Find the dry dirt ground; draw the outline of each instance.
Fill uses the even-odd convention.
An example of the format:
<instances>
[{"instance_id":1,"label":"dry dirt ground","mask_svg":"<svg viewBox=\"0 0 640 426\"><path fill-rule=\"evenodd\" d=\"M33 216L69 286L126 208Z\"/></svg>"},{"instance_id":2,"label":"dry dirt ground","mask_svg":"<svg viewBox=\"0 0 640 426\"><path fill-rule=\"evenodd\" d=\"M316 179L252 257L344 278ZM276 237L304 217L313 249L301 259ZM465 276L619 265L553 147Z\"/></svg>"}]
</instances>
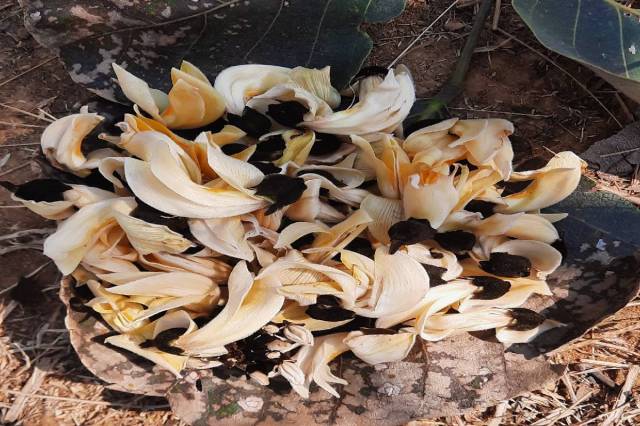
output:
<instances>
[{"instance_id":1,"label":"dry dirt ground","mask_svg":"<svg viewBox=\"0 0 640 426\"><path fill-rule=\"evenodd\" d=\"M63 305L57 298L58 273L41 253L42 238L55 226L15 204L6 191L0 189L0 416L2 424L46 425L151 424L178 425L179 421L172 417L164 400L135 396L109 391L82 366L69 345L63 322ZM594 142L614 133L619 127L615 120L623 124L633 121L637 106L585 69L542 48L515 15L509 1L503 0L498 27L515 38L487 27L474 57L463 95L452 104L451 112L462 117L500 117L514 121L517 130L514 142L517 152L549 158L551 152L570 149L581 153ZM490 409L461 417L441 419L422 424L538 424L602 424L615 407L625 381L633 384L640 358L640 302L635 302L557 355L557 361L573 363L567 375L553 387L510 400ZM49 113L58 118L79 108L92 95L74 84L53 54L37 44L22 26L22 12L16 0L0 0L0 179L20 183L40 176L38 139ZM446 80L469 31L476 1L462 0L414 46L402 61L413 71L419 96L428 97ZM385 66L450 4L451 0L413 0L402 15L390 24L368 26L376 44L369 63ZM640 424L640 398L637 386L622 408L621 424ZM608 114L590 95L538 53L546 54L582 83L612 112ZM23 277L43 268L29 279L28 291L11 295L11 288ZM629 180L622 179L618 183L623 189ZM521 41L536 49L537 53L522 45Z\"/></svg>"}]
</instances>

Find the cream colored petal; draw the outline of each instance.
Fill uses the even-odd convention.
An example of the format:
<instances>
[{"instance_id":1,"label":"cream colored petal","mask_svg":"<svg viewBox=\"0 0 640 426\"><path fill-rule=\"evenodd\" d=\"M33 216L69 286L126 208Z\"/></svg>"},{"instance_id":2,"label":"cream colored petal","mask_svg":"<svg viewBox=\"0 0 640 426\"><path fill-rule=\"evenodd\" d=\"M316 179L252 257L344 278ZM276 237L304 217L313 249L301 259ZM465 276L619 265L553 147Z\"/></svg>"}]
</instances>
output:
<instances>
[{"instance_id":1,"label":"cream colored petal","mask_svg":"<svg viewBox=\"0 0 640 426\"><path fill-rule=\"evenodd\" d=\"M507 293L498 298L489 300L477 299L473 298L473 295L461 302L457 309L460 312L468 312L480 310L492 307L499 308L512 308L519 307L525 303L532 294L537 294L549 296L553 295L545 281L522 278L510 279L511 287Z\"/></svg>"},{"instance_id":2,"label":"cream colored petal","mask_svg":"<svg viewBox=\"0 0 640 426\"><path fill-rule=\"evenodd\" d=\"M418 304L409 310L395 314L381 317L376 320L376 327L383 328L388 328L415 318L418 319L418 324L424 325L424 321L431 316L448 308L473 293L477 289L465 280L455 280L443 285L432 287Z\"/></svg>"},{"instance_id":3,"label":"cream colored petal","mask_svg":"<svg viewBox=\"0 0 640 426\"><path fill-rule=\"evenodd\" d=\"M507 326L512 322L512 318L507 311L500 309L490 309L486 310L464 313L440 314L433 315L427 318L425 322L423 331L420 333L422 338L429 341L436 341L453 334L470 331L477 331L490 329Z\"/></svg>"},{"instance_id":4,"label":"cream colored petal","mask_svg":"<svg viewBox=\"0 0 640 426\"><path fill-rule=\"evenodd\" d=\"M81 147L83 141L88 135L104 118L94 113L89 113L86 107L83 107L80 113L71 115L57 120L51 123L43 132L41 138L41 147L44 154L51 164L57 168L70 171L75 174L81 176L85 176L89 174L89 165L87 165L87 159L82 152ZM97 167L97 163L91 165L91 169Z\"/></svg>"},{"instance_id":5,"label":"cream colored petal","mask_svg":"<svg viewBox=\"0 0 640 426\"><path fill-rule=\"evenodd\" d=\"M341 101L340 93L331 85L330 76L330 67L328 66L321 69L313 69L301 67L296 67L291 70L290 76L293 81L301 87L323 100L332 108L338 107Z\"/></svg>"},{"instance_id":6,"label":"cream colored petal","mask_svg":"<svg viewBox=\"0 0 640 426\"><path fill-rule=\"evenodd\" d=\"M58 230L47 238L44 243L43 253L54 261L61 272L66 275L70 274L78 265L86 253L99 236L98 231L111 221L113 221L113 212L117 211L127 215L135 206L135 201L131 198L116 198L94 203L82 208L59 225Z\"/></svg>"},{"instance_id":7,"label":"cream colored petal","mask_svg":"<svg viewBox=\"0 0 640 426\"><path fill-rule=\"evenodd\" d=\"M181 377L180 371L185 368L187 360L186 356L175 355L166 353L154 348L146 349L141 348L140 344L145 340L137 338L134 336L122 334L123 335L112 336L105 339L105 343L124 349L149 360L173 373L177 377Z\"/></svg>"},{"instance_id":8,"label":"cream colored petal","mask_svg":"<svg viewBox=\"0 0 640 426\"><path fill-rule=\"evenodd\" d=\"M560 252L550 245L540 241L530 240L510 240L499 245L493 249L493 252L502 252L514 255L526 257L531 261L532 267L536 271L539 278L544 278L556 270L560 265L562 261L562 256Z\"/></svg>"},{"instance_id":9,"label":"cream colored petal","mask_svg":"<svg viewBox=\"0 0 640 426\"><path fill-rule=\"evenodd\" d=\"M513 173L511 181L533 180L523 191L506 196L502 200L506 205L496 206L495 211L502 213L509 213L538 210L555 204L569 196L578 186L585 163L575 154L567 151L556 154L544 168L528 172Z\"/></svg>"},{"instance_id":10,"label":"cream colored petal","mask_svg":"<svg viewBox=\"0 0 640 426\"><path fill-rule=\"evenodd\" d=\"M72 202L64 200L51 202L27 200L19 198L12 194L10 199L22 203L23 206L35 213L47 219L54 220L62 220L67 218L75 213L74 205Z\"/></svg>"},{"instance_id":11,"label":"cream colored petal","mask_svg":"<svg viewBox=\"0 0 640 426\"><path fill-rule=\"evenodd\" d=\"M308 173L301 176L306 183L310 181L319 180L320 182L320 187L326 189L329 193L329 198L353 207L358 207L364 198L369 195L369 191L359 188L338 187L326 177L313 173Z\"/></svg>"},{"instance_id":12,"label":"cream colored petal","mask_svg":"<svg viewBox=\"0 0 640 426\"><path fill-rule=\"evenodd\" d=\"M411 175L407 183L404 187L403 200L404 216L408 218L427 219L432 227L436 229L440 227L457 203L459 198L458 192L453 184L454 176L454 172L449 175L439 175L433 183L421 184L419 175Z\"/></svg>"},{"instance_id":13,"label":"cream colored petal","mask_svg":"<svg viewBox=\"0 0 640 426\"><path fill-rule=\"evenodd\" d=\"M551 329L566 325L565 324L552 320L547 319L541 325L529 330L514 330L507 327L500 327L496 329L496 337L498 341L507 344L526 343L530 342L543 333Z\"/></svg>"},{"instance_id":14,"label":"cream colored petal","mask_svg":"<svg viewBox=\"0 0 640 426\"><path fill-rule=\"evenodd\" d=\"M257 186L264 178L264 174L256 167L245 161L228 156L216 145L210 143L207 149L208 163L212 170L228 184L238 190L252 194L254 192L247 189Z\"/></svg>"},{"instance_id":15,"label":"cream colored petal","mask_svg":"<svg viewBox=\"0 0 640 426\"><path fill-rule=\"evenodd\" d=\"M284 308L272 319L272 322L279 323L286 321L290 323L299 324L311 331L322 331L332 329L348 323L353 319L349 319L341 321L325 321L312 318L306 314L306 307L292 301L287 301Z\"/></svg>"},{"instance_id":16,"label":"cream colored petal","mask_svg":"<svg viewBox=\"0 0 640 426\"><path fill-rule=\"evenodd\" d=\"M201 257L196 255L172 254L159 252L140 256L139 261L149 269L171 272L192 272L212 278L214 281L219 282L226 280L232 268L223 261L209 257Z\"/></svg>"},{"instance_id":17,"label":"cream colored petal","mask_svg":"<svg viewBox=\"0 0 640 426\"><path fill-rule=\"evenodd\" d=\"M247 268L246 264L243 260L235 266L228 280L229 296L227 304L221 312L207 324L200 329L179 339L178 345L191 354L205 354L210 350L214 350L227 344L244 338L252 334L269 321L279 312L284 301L284 297L276 293L276 289L270 286L267 280L255 280Z\"/></svg>"},{"instance_id":18,"label":"cream colored petal","mask_svg":"<svg viewBox=\"0 0 640 426\"><path fill-rule=\"evenodd\" d=\"M323 262L331 258L336 252L345 247L361 233L373 219L363 209L359 209L352 214L346 219L330 228L327 232L316 236L311 248L316 250L307 257L313 262Z\"/></svg>"},{"instance_id":19,"label":"cream colored petal","mask_svg":"<svg viewBox=\"0 0 640 426\"><path fill-rule=\"evenodd\" d=\"M490 163L504 144L509 144L508 136L513 134L514 128L512 123L506 120L500 119L475 119L471 120L460 120L452 127L451 132L459 136L459 139L451 144L452 147L464 145L469 153L469 161L476 166L490 165ZM507 178L510 176L503 176Z\"/></svg>"},{"instance_id":20,"label":"cream colored petal","mask_svg":"<svg viewBox=\"0 0 640 426\"><path fill-rule=\"evenodd\" d=\"M168 96L164 93L158 90L150 88L146 82L130 73L118 65L114 63L113 67L121 89L126 97L158 121L162 121L160 114L168 105Z\"/></svg>"},{"instance_id":21,"label":"cream colored petal","mask_svg":"<svg viewBox=\"0 0 640 426\"><path fill-rule=\"evenodd\" d=\"M390 244L388 232L390 227L397 222L401 221L404 217L401 200L390 199L369 194L362 202L360 207L374 220L367 225L369 231L375 239L384 244Z\"/></svg>"},{"instance_id":22,"label":"cream colored petal","mask_svg":"<svg viewBox=\"0 0 640 426\"><path fill-rule=\"evenodd\" d=\"M397 252L390 256L387 248L381 247L376 250L374 261L375 263L374 280L367 308L353 309L360 315L375 318L392 315L411 309L426 295L429 288L429 276L421 264L403 252Z\"/></svg>"},{"instance_id":23,"label":"cream colored petal","mask_svg":"<svg viewBox=\"0 0 640 426\"><path fill-rule=\"evenodd\" d=\"M278 371L282 377L284 377L290 384L293 390L297 393L304 398L309 398L309 391L308 386L305 385L305 374L296 362L291 360L286 360L278 366Z\"/></svg>"},{"instance_id":24,"label":"cream colored petal","mask_svg":"<svg viewBox=\"0 0 640 426\"><path fill-rule=\"evenodd\" d=\"M304 388L308 390L310 384L314 382L319 386L334 396L339 397L338 393L331 385L332 383L347 384L345 380L337 377L332 374L328 364L335 358L344 352L349 350L348 346L343 342L348 333L338 333L316 338L313 346L305 346L300 349L295 357L296 363L305 376ZM301 395L307 394L303 391Z\"/></svg>"},{"instance_id":25,"label":"cream colored petal","mask_svg":"<svg viewBox=\"0 0 640 426\"><path fill-rule=\"evenodd\" d=\"M173 87L169 94L169 107L163 112L162 117L165 123L171 128L194 128L206 126L221 117L224 112L225 106L224 100L200 71L191 64L184 61L180 70L173 68L171 72ZM194 110L193 105L198 105L198 110Z\"/></svg>"},{"instance_id":26,"label":"cream colored petal","mask_svg":"<svg viewBox=\"0 0 640 426\"><path fill-rule=\"evenodd\" d=\"M506 231L505 235L509 237L525 240L535 240L550 244L559 239L559 235L557 230L550 221L541 215L533 214L524 214L517 217L514 224Z\"/></svg>"},{"instance_id":27,"label":"cream colored petal","mask_svg":"<svg viewBox=\"0 0 640 426\"><path fill-rule=\"evenodd\" d=\"M263 201L255 199L235 190L219 189L208 189L204 186L200 186L178 175L164 174L164 178L169 179L170 188L155 176L149 164L128 157L125 161L125 176L133 192L144 202L159 210L173 215L191 218L215 218L235 216L251 212L267 204ZM192 196L195 201L191 201L187 196ZM186 191L189 195L183 195Z\"/></svg>"},{"instance_id":28,"label":"cream colored petal","mask_svg":"<svg viewBox=\"0 0 640 426\"><path fill-rule=\"evenodd\" d=\"M212 250L219 253L233 257L249 261L253 260L254 254L245 237L245 229L239 216L221 219L193 219L188 221L190 230L194 237L201 243Z\"/></svg>"},{"instance_id":29,"label":"cream colored petal","mask_svg":"<svg viewBox=\"0 0 640 426\"><path fill-rule=\"evenodd\" d=\"M402 332L394 334L370 334L366 335L360 331L353 331L348 334L344 342L357 357L369 364L374 365L386 362L394 362L403 360L410 352L415 342L416 335L412 333Z\"/></svg>"},{"instance_id":30,"label":"cream colored petal","mask_svg":"<svg viewBox=\"0 0 640 426\"><path fill-rule=\"evenodd\" d=\"M160 297L179 297L197 295L201 296L213 292L218 286L210 279L201 275L185 272L167 272L139 279L123 284L107 288L106 290L111 293L125 295L136 295Z\"/></svg>"},{"instance_id":31,"label":"cream colored petal","mask_svg":"<svg viewBox=\"0 0 640 426\"><path fill-rule=\"evenodd\" d=\"M140 254L148 254L162 251L175 254L180 253L192 246L191 241L187 240L180 234L163 225L148 223L142 220L116 212L114 216L118 223L125 232L130 243Z\"/></svg>"},{"instance_id":32,"label":"cream colored petal","mask_svg":"<svg viewBox=\"0 0 640 426\"><path fill-rule=\"evenodd\" d=\"M444 249L433 247L430 248L423 244L414 244L412 245L405 246L403 250L411 257L421 263L439 267L446 269L442 276L442 280L449 281L454 279L462 274L462 268L459 263L455 254ZM433 253L437 254L434 258Z\"/></svg>"},{"instance_id":33,"label":"cream colored petal","mask_svg":"<svg viewBox=\"0 0 640 426\"><path fill-rule=\"evenodd\" d=\"M250 99L263 93L278 84L285 83L290 80L290 69L276 66L248 64L229 67L219 73L215 80L214 87L220 93L224 100L228 111L234 114L241 114L246 104Z\"/></svg>"},{"instance_id":34,"label":"cream colored petal","mask_svg":"<svg viewBox=\"0 0 640 426\"><path fill-rule=\"evenodd\" d=\"M197 326L188 313L182 310L177 311L171 312L164 315L154 322L152 338L156 338L158 334L169 329L178 328L185 328L185 333L189 333L197 329Z\"/></svg>"},{"instance_id":35,"label":"cream colored petal","mask_svg":"<svg viewBox=\"0 0 640 426\"><path fill-rule=\"evenodd\" d=\"M303 236L313 233L320 233L327 232L328 228L329 227L320 222L316 223L304 222L296 222L291 224L282 230L279 235L278 240L274 246L275 249L283 248L288 246Z\"/></svg>"},{"instance_id":36,"label":"cream colored petal","mask_svg":"<svg viewBox=\"0 0 640 426\"><path fill-rule=\"evenodd\" d=\"M415 93L412 78L407 68L399 65L395 70L391 68L383 81L369 84L368 90L361 89L366 82L361 82L361 88L359 95L359 101L350 108L304 123L306 127L322 133L326 133L350 135L355 134L364 134L376 132L391 132L399 126L409 113L415 99Z\"/></svg>"},{"instance_id":37,"label":"cream colored petal","mask_svg":"<svg viewBox=\"0 0 640 426\"><path fill-rule=\"evenodd\" d=\"M70 184L71 190L65 191L63 195L66 200L72 202L76 207L80 208L93 203L110 199L117 198L117 195L112 192L98 188L88 186L84 185Z\"/></svg>"}]
</instances>

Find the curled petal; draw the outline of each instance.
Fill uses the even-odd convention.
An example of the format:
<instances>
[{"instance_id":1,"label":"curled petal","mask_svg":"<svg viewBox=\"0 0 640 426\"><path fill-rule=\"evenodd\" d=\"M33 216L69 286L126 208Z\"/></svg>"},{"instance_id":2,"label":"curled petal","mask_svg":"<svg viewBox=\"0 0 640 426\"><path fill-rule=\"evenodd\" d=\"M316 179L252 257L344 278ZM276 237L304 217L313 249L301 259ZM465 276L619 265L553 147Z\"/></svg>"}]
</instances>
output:
<instances>
[{"instance_id":1,"label":"curled petal","mask_svg":"<svg viewBox=\"0 0 640 426\"><path fill-rule=\"evenodd\" d=\"M41 147L43 152L52 165L60 169L69 171L80 176L85 176L90 173L88 169L98 167L98 159L110 156L118 156L119 154L112 150L103 150L94 154L91 161L85 157L81 150L81 146L84 139L104 118L94 113L89 113L87 107L83 107L80 112L57 120L50 124L44 131L41 137Z\"/></svg>"},{"instance_id":2,"label":"curled petal","mask_svg":"<svg viewBox=\"0 0 640 426\"><path fill-rule=\"evenodd\" d=\"M187 240L180 234L163 225L148 223L142 220L116 212L114 216L120 226L125 232L130 243L140 254L148 254L162 251L170 253L180 253L192 246L191 241Z\"/></svg>"},{"instance_id":3,"label":"curled petal","mask_svg":"<svg viewBox=\"0 0 640 426\"><path fill-rule=\"evenodd\" d=\"M283 67L267 65L258 65L250 64L229 67L219 73L215 80L214 85L215 89L220 93L224 100L227 110L231 113L241 115L244 108L249 100L256 96L260 95L278 84L286 83L290 78L291 69Z\"/></svg>"},{"instance_id":4,"label":"curled petal","mask_svg":"<svg viewBox=\"0 0 640 426\"><path fill-rule=\"evenodd\" d=\"M173 373L176 377L181 378L180 372L186 367L188 357L184 356L167 353L154 348L143 348L139 345L146 340L138 336L126 334L111 336L105 339L105 343L124 349L149 360Z\"/></svg>"},{"instance_id":5,"label":"curled petal","mask_svg":"<svg viewBox=\"0 0 640 426\"><path fill-rule=\"evenodd\" d=\"M150 88L147 83L135 76L116 64L112 65L125 96L158 121L170 128L185 129L202 127L213 122L224 113L224 100L201 72L190 63L183 61L180 70L173 68L171 74L173 86L168 95L159 90Z\"/></svg>"},{"instance_id":6,"label":"curled petal","mask_svg":"<svg viewBox=\"0 0 640 426\"><path fill-rule=\"evenodd\" d=\"M149 276L111 287L105 289L110 293L133 296L134 295L142 296L165 297L202 296L216 291L218 287L212 280L204 276L192 273L184 272L165 272ZM99 275L109 281L109 274Z\"/></svg>"},{"instance_id":7,"label":"curled petal","mask_svg":"<svg viewBox=\"0 0 640 426\"><path fill-rule=\"evenodd\" d=\"M229 296L228 301L223 310L207 324L200 329L179 339L177 345L190 354L199 355L205 355L209 353L217 353L227 344L244 338L252 334L271 320L280 310L284 301L284 297L278 294L267 280L255 280L247 268L246 264L243 260L235 266L228 280Z\"/></svg>"},{"instance_id":8,"label":"curled petal","mask_svg":"<svg viewBox=\"0 0 640 426\"><path fill-rule=\"evenodd\" d=\"M287 301L284 308L273 318L272 322L279 323L286 321L294 324L298 324L303 326L310 331L322 331L332 329L348 323L353 319L349 319L340 321L326 321L313 318L306 314L307 306L303 306L293 301Z\"/></svg>"},{"instance_id":9,"label":"curled petal","mask_svg":"<svg viewBox=\"0 0 640 426\"><path fill-rule=\"evenodd\" d=\"M115 198L87 205L59 225L58 230L44 241L44 254L54 260L59 270L66 275L70 274L78 265L93 243L98 239L100 232L105 226L114 221L113 216L114 211L128 215L135 206L134 198Z\"/></svg>"},{"instance_id":10,"label":"curled petal","mask_svg":"<svg viewBox=\"0 0 640 426\"><path fill-rule=\"evenodd\" d=\"M543 169L526 172L513 173L511 181L533 180L523 191L502 198L504 205L496 206L496 211L502 213L511 213L538 210L555 204L567 197L576 189L580 180L582 170L585 166L585 162L572 152L567 151L556 154Z\"/></svg>"},{"instance_id":11,"label":"curled petal","mask_svg":"<svg viewBox=\"0 0 640 426\"><path fill-rule=\"evenodd\" d=\"M331 85L330 76L330 67L328 66L321 69L313 69L301 67L292 68L290 76L292 80L298 85L319 98L323 100L332 108L338 107L341 101L340 93Z\"/></svg>"},{"instance_id":12,"label":"curled petal","mask_svg":"<svg viewBox=\"0 0 640 426\"><path fill-rule=\"evenodd\" d=\"M559 267L562 261L562 256L559 251L550 245L540 241L530 240L509 240L493 248L492 252L501 252L524 257L530 260L533 268L537 271L537 275L541 278L545 278Z\"/></svg>"},{"instance_id":13,"label":"curled petal","mask_svg":"<svg viewBox=\"0 0 640 426\"><path fill-rule=\"evenodd\" d=\"M450 144L450 147L464 146L468 152L468 158L471 164L478 166L490 166L499 172L504 180L509 179L512 167L513 153L508 136L512 134L514 130L513 124L507 120L499 119L475 119L473 120L460 120L452 127L451 132L459 136L458 140Z\"/></svg>"},{"instance_id":14,"label":"curled petal","mask_svg":"<svg viewBox=\"0 0 640 426\"><path fill-rule=\"evenodd\" d=\"M189 220L189 228L194 237L205 246L218 253L237 258L249 261L253 260L254 256L253 251L246 240L244 227L240 216L221 219L195 219Z\"/></svg>"},{"instance_id":15,"label":"curled petal","mask_svg":"<svg viewBox=\"0 0 640 426\"><path fill-rule=\"evenodd\" d=\"M553 295L545 281L522 278L510 279L511 286L507 293L500 297L495 299L486 300L475 298L472 295L461 302L457 309L460 312L468 312L480 310L492 307L499 308L514 308L523 305L532 294L539 294L549 296Z\"/></svg>"},{"instance_id":16,"label":"curled petal","mask_svg":"<svg viewBox=\"0 0 640 426\"><path fill-rule=\"evenodd\" d=\"M328 227L322 223L296 222L288 226L282 230L274 247L277 249L286 247L300 238L311 233L320 233L327 232Z\"/></svg>"},{"instance_id":17,"label":"curled petal","mask_svg":"<svg viewBox=\"0 0 640 426\"><path fill-rule=\"evenodd\" d=\"M517 330L507 327L500 327L496 329L496 336L497 340L505 344L526 343L530 342L543 333L551 329L564 326L565 324L552 320L547 319L541 324L528 330Z\"/></svg>"},{"instance_id":18,"label":"curled petal","mask_svg":"<svg viewBox=\"0 0 640 426\"><path fill-rule=\"evenodd\" d=\"M403 360L410 352L415 342L416 334L405 332L401 332L394 334L365 334L360 331L349 332L344 342L357 357L369 364L373 365L386 362L394 362Z\"/></svg>"},{"instance_id":19,"label":"curled petal","mask_svg":"<svg viewBox=\"0 0 640 426\"><path fill-rule=\"evenodd\" d=\"M382 247L376 250L375 259L374 281L368 301L368 307L355 309L356 313L362 316L375 318L397 314L412 308L426 295L429 288L429 277L423 266L405 253L399 251L391 256L386 248Z\"/></svg>"},{"instance_id":20,"label":"curled petal","mask_svg":"<svg viewBox=\"0 0 640 426\"><path fill-rule=\"evenodd\" d=\"M369 231L374 238L384 244L390 244L388 232L390 227L403 219L403 215L402 202L399 200L395 200L377 196L370 194L361 202L361 208L374 220L368 224Z\"/></svg>"},{"instance_id":21,"label":"curled petal","mask_svg":"<svg viewBox=\"0 0 640 426\"><path fill-rule=\"evenodd\" d=\"M171 164L168 160L156 165L152 168L148 163L128 157L125 161L125 176L133 192L145 203L159 210L173 215L191 218L215 218L235 216L253 211L265 205L265 201L256 199L238 191L230 189L210 188L197 184L189 179L185 174L172 171L173 168L164 169L164 165ZM159 173L161 177L156 176L155 173Z\"/></svg>"},{"instance_id":22,"label":"curled petal","mask_svg":"<svg viewBox=\"0 0 640 426\"><path fill-rule=\"evenodd\" d=\"M315 133L312 131L307 131L303 133L296 130L287 130L282 135L286 147L281 158L280 158L273 163L278 166L282 166L288 162L292 162L298 165L304 165L309 155L315 141Z\"/></svg>"},{"instance_id":23,"label":"curled petal","mask_svg":"<svg viewBox=\"0 0 640 426\"><path fill-rule=\"evenodd\" d=\"M346 135L357 134L364 134L378 132L390 132L397 128L409 113L415 99L415 93L412 79L407 67L399 66L396 70L390 69L386 77L381 81L376 77L370 77L368 82L361 82L361 87L359 95L359 101L353 106L343 111L336 112L325 117L319 117L312 121L305 122L304 126L316 131L323 133L342 134Z\"/></svg>"},{"instance_id":24,"label":"curled petal","mask_svg":"<svg viewBox=\"0 0 640 426\"><path fill-rule=\"evenodd\" d=\"M332 374L328 364L335 358L344 352L349 350L348 346L343 342L348 333L338 333L316 338L313 346L305 346L300 349L295 357L296 364L303 373L305 377L304 385L297 384L295 390L302 396L308 395L308 391L309 385L313 382L334 396L339 397L338 393L331 385L332 383L347 384L345 380L337 377ZM300 391L301 386L304 390Z\"/></svg>"},{"instance_id":25,"label":"curled petal","mask_svg":"<svg viewBox=\"0 0 640 426\"><path fill-rule=\"evenodd\" d=\"M475 287L465 280L456 280L443 285L432 287L418 304L409 310L395 314L381 317L376 320L376 327L384 328L388 328L415 318L418 319L418 324L424 326L424 321L431 316L452 306L461 300L473 293ZM422 328L418 327L419 331Z\"/></svg>"},{"instance_id":26,"label":"curled petal","mask_svg":"<svg viewBox=\"0 0 640 426\"><path fill-rule=\"evenodd\" d=\"M404 215L408 218L427 219L434 229L440 227L457 203L459 198L458 193L454 184L454 173L448 175L442 175L436 174L433 182L422 183L420 175L416 174L410 176L407 183L404 187L403 201Z\"/></svg>"}]
</instances>

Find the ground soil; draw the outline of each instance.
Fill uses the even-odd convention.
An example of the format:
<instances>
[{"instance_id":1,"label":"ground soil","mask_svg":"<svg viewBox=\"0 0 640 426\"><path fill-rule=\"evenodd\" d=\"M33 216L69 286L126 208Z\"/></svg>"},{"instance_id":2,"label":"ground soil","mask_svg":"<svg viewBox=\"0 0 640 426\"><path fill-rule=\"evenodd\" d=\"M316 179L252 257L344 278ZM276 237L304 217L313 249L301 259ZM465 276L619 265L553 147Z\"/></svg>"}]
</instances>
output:
<instances>
[{"instance_id":1,"label":"ground soil","mask_svg":"<svg viewBox=\"0 0 640 426\"><path fill-rule=\"evenodd\" d=\"M27 398L19 422L26 425L81 424L178 424L161 399L145 398L109 391L83 367L69 346L63 323L63 307L57 298L58 273L50 263L31 280L33 297L21 298L22 303L12 304L7 291L2 294L0 321L0 409L6 413L34 372L34 367L45 360L51 364L42 383L37 385L38 393L55 398ZM516 128L514 144L519 153L547 157L561 150L583 151L596 141L613 134L619 127L611 116L568 76L539 55L504 35L487 28L483 34L461 96L451 106L451 114L463 117L500 117L513 121ZM16 0L0 0L0 162L9 153L11 158L0 169L0 179L21 183L42 175L42 169L37 160L39 135L47 123L10 108L15 107L38 115L40 108L57 117L76 110L93 96L73 83L53 53L39 46L22 26L22 12ZM413 71L419 97L431 97L448 77L470 29L476 7L455 7L420 40L401 61ZM413 0L402 15L391 23L367 26L375 45L369 64L386 65L450 4L451 0ZM537 43L514 12L509 1L502 1L499 27L543 53L550 56L571 75L589 88L623 125L631 121L636 105L622 96L587 69L547 51ZM48 261L39 250L16 250L0 257L0 292ZM54 223L45 221L13 202L7 192L0 189L0 236L21 230L53 228ZM633 353L610 350L605 354L618 362L632 364L640 362L636 333L620 336ZM617 396L617 388L602 387L586 402L605 410ZM564 361L577 361L586 354L596 356L594 346L584 345L557 355ZM442 419L442 423L481 422L493 414L492 408L483 413L456 419ZM637 306L630 306L613 320L633 324L640 315ZM625 380L625 369L605 373L618 385ZM32 234L21 243L38 245L42 235ZM567 391L559 384L557 392ZM598 336L597 328L591 335Z\"/></svg>"}]
</instances>

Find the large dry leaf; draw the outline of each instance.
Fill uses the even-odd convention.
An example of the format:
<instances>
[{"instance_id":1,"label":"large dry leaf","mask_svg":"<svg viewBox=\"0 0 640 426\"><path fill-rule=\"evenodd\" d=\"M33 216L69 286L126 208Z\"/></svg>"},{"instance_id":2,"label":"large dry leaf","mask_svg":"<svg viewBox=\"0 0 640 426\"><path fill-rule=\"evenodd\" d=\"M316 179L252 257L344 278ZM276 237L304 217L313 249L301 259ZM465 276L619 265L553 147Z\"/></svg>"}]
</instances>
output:
<instances>
[{"instance_id":1,"label":"large dry leaf","mask_svg":"<svg viewBox=\"0 0 640 426\"><path fill-rule=\"evenodd\" d=\"M404 361L373 368L349 356L333 363L333 369L350 383L339 390L343 398L337 399L316 388L309 401L302 401L296 394L278 395L267 389L239 379L221 380L206 372L192 373L169 390L168 398L176 415L190 424L253 424L260 421L273 422L289 421L304 424L401 424L413 419L453 415L494 403L543 386L557 378L563 370L563 366L551 366L543 353L556 349L580 336L588 329L625 306L638 292L640 265L637 255L640 244L640 213L635 206L609 193L593 192L585 180L576 193L548 212L568 212L570 217L556 224L564 240L567 251L563 266L548 279L554 297L535 297L530 304L550 317L566 323L567 327L552 330L530 344L505 347L484 333L463 335L433 343L418 341L411 355Z\"/></svg>"},{"instance_id":2,"label":"large dry leaf","mask_svg":"<svg viewBox=\"0 0 640 426\"><path fill-rule=\"evenodd\" d=\"M175 379L173 374L142 358L102 343L104 338L112 334L112 330L105 324L92 315L83 310L78 310L76 304L71 302L74 297L73 278L67 277L61 281L60 297L66 307L65 327L69 330L70 342L84 366L96 376L107 383L108 388L121 391L152 396L164 396Z\"/></svg>"},{"instance_id":3,"label":"large dry leaf","mask_svg":"<svg viewBox=\"0 0 640 426\"><path fill-rule=\"evenodd\" d=\"M145 80L154 88L168 89L170 67L179 65L183 59L190 61L211 77L230 65L249 63L320 67L332 65L332 82L338 87L345 86L362 64L372 47L372 40L358 27L365 22L384 22L396 16L404 9L405 0L282 0L236 0L220 1L168 0L147 1L51 0L21 0L25 13L26 26L40 43L58 51L73 80L108 99L119 97L113 79L111 62L124 63L129 71Z\"/></svg>"},{"instance_id":4,"label":"large dry leaf","mask_svg":"<svg viewBox=\"0 0 640 426\"><path fill-rule=\"evenodd\" d=\"M623 129L619 132L609 137L599 141L590 146L585 152L581 154L582 158L588 161L590 166L600 171L621 176L627 176L634 172L635 168L640 164L640 122L634 122Z\"/></svg>"}]
</instances>

